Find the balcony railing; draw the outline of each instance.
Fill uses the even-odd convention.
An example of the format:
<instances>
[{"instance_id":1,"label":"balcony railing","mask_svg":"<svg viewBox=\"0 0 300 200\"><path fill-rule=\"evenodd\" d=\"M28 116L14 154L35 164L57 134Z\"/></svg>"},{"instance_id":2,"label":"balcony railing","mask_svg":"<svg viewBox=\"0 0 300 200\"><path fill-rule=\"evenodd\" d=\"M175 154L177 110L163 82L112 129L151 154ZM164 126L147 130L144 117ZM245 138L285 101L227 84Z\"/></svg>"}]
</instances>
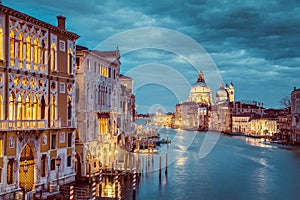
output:
<instances>
[{"instance_id":1,"label":"balcony railing","mask_svg":"<svg viewBox=\"0 0 300 200\"><path fill-rule=\"evenodd\" d=\"M50 127L53 128L61 128L61 119L57 119L59 120L51 120L50 123Z\"/></svg>"},{"instance_id":2,"label":"balcony railing","mask_svg":"<svg viewBox=\"0 0 300 200\"><path fill-rule=\"evenodd\" d=\"M77 128L77 118L72 118L74 119L68 120L68 127L73 128Z\"/></svg>"},{"instance_id":3,"label":"balcony railing","mask_svg":"<svg viewBox=\"0 0 300 200\"><path fill-rule=\"evenodd\" d=\"M0 130L31 130L44 129L48 128L47 120L0 120Z\"/></svg>"}]
</instances>

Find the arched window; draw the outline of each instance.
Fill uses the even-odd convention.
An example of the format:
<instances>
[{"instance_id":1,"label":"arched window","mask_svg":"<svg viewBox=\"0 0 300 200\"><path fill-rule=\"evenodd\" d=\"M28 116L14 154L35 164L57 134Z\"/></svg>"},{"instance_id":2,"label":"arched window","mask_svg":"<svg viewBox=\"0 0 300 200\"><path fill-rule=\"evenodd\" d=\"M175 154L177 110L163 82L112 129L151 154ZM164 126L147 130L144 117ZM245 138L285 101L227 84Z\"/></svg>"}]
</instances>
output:
<instances>
[{"instance_id":1,"label":"arched window","mask_svg":"<svg viewBox=\"0 0 300 200\"><path fill-rule=\"evenodd\" d=\"M26 97L25 104L24 115L24 119L27 120L31 120L32 118L32 103L30 94L29 93Z\"/></svg>"},{"instance_id":2,"label":"arched window","mask_svg":"<svg viewBox=\"0 0 300 200\"><path fill-rule=\"evenodd\" d=\"M68 96L68 119L69 121L72 117L72 97L70 96Z\"/></svg>"},{"instance_id":3,"label":"arched window","mask_svg":"<svg viewBox=\"0 0 300 200\"><path fill-rule=\"evenodd\" d=\"M26 46L25 44L26 48L26 59L27 63L26 67L27 69L31 69L31 63L30 65L31 59L31 39L29 34L26 38Z\"/></svg>"},{"instance_id":4,"label":"arched window","mask_svg":"<svg viewBox=\"0 0 300 200\"><path fill-rule=\"evenodd\" d=\"M15 54L15 44L16 40L15 38L15 34L13 30L11 30L10 35L10 65L13 66L15 65L15 60L14 60L16 55Z\"/></svg>"},{"instance_id":5,"label":"arched window","mask_svg":"<svg viewBox=\"0 0 300 200\"><path fill-rule=\"evenodd\" d=\"M3 49L4 45L3 44L3 30L1 26L0 27L0 60L4 60Z\"/></svg>"},{"instance_id":6,"label":"arched window","mask_svg":"<svg viewBox=\"0 0 300 200\"><path fill-rule=\"evenodd\" d=\"M33 120L39 120L40 118L40 113L39 115L40 110L39 107L40 107L39 103L39 99L37 94L34 98L33 103L33 110L32 112L33 116Z\"/></svg>"},{"instance_id":7,"label":"arched window","mask_svg":"<svg viewBox=\"0 0 300 200\"><path fill-rule=\"evenodd\" d=\"M56 46L53 42L51 45L51 53L50 57L51 55L51 59L50 62L51 60L50 67L51 65L51 70L56 70Z\"/></svg>"},{"instance_id":8,"label":"arched window","mask_svg":"<svg viewBox=\"0 0 300 200\"><path fill-rule=\"evenodd\" d=\"M73 68L72 70L73 65L73 61L71 60L73 60L72 49L68 49L68 73L71 74L73 73Z\"/></svg>"},{"instance_id":9,"label":"arched window","mask_svg":"<svg viewBox=\"0 0 300 200\"><path fill-rule=\"evenodd\" d=\"M47 64L44 62L48 59L45 59L46 53L46 45L44 40L42 40L40 48L40 64L45 65L43 64Z\"/></svg>"},{"instance_id":10,"label":"arched window","mask_svg":"<svg viewBox=\"0 0 300 200\"><path fill-rule=\"evenodd\" d=\"M37 65L40 61L40 57L39 53L40 55L39 48L39 41L37 36L34 40L34 55L33 53L34 57L34 62L35 70L38 70L38 66Z\"/></svg>"},{"instance_id":11,"label":"arched window","mask_svg":"<svg viewBox=\"0 0 300 200\"><path fill-rule=\"evenodd\" d=\"M50 116L50 120L53 121L56 119L56 100L55 95L52 95L50 105L51 103Z\"/></svg>"},{"instance_id":12,"label":"arched window","mask_svg":"<svg viewBox=\"0 0 300 200\"><path fill-rule=\"evenodd\" d=\"M23 62L22 62L24 58L23 55L23 34L21 31L18 38L18 52L19 64L19 68L22 68L23 66Z\"/></svg>"},{"instance_id":13,"label":"arched window","mask_svg":"<svg viewBox=\"0 0 300 200\"><path fill-rule=\"evenodd\" d=\"M9 112L8 119L11 120L15 120L15 105L16 107L15 100L16 102L15 94L13 92L10 94L9 101Z\"/></svg>"},{"instance_id":14,"label":"arched window","mask_svg":"<svg viewBox=\"0 0 300 200\"><path fill-rule=\"evenodd\" d=\"M17 120L22 120L23 118L23 113L24 115L23 110L23 97L21 93L20 93L17 99Z\"/></svg>"}]
</instances>

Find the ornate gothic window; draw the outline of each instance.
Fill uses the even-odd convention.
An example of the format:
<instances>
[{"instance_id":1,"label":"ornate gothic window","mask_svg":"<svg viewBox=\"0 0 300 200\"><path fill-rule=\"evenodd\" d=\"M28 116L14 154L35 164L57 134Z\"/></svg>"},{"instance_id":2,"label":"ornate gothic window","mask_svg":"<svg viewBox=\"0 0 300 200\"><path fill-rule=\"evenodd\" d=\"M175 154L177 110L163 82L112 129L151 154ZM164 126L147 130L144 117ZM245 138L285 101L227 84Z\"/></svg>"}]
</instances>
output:
<instances>
[{"instance_id":1,"label":"ornate gothic window","mask_svg":"<svg viewBox=\"0 0 300 200\"><path fill-rule=\"evenodd\" d=\"M15 120L15 111L16 107L15 109L16 103L15 105L16 98L14 93L13 92L10 94L9 101L9 120Z\"/></svg>"},{"instance_id":2,"label":"ornate gothic window","mask_svg":"<svg viewBox=\"0 0 300 200\"><path fill-rule=\"evenodd\" d=\"M0 120L4 119L3 118L3 113L4 115L3 110L3 99L1 93L0 96Z\"/></svg>"},{"instance_id":3,"label":"ornate gothic window","mask_svg":"<svg viewBox=\"0 0 300 200\"><path fill-rule=\"evenodd\" d=\"M40 119L45 119L45 109L46 105L44 96L42 96L41 101L41 115Z\"/></svg>"},{"instance_id":4,"label":"ornate gothic window","mask_svg":"<svg viewBox=\"0 0 300 200\"><path fill-rule=\"evenodd\" d=\"M23 118L23 113L24 115L23 110L23 97L21 93L20 93L17 100L17 113L16 118L17 116L17 120L22 120Z\"/></svg>"},{"instance_id":5,"label":"ornate gothic window","mask_svg":"<svg viewBox=\"0 0 300 200\"><path fill-rule=\"evenodd\" d=\"M26 48L26 59L27 63L26 67L27 69L31 69L31 63L30 65L31 59L31 39L29 34L26 38L26 46L25 44Z\"/></svg>"},{"instance_id":6,"label":"ornate gothic window","mask_svg":"<svg viewBox=\"0 0 300 200\"><path fill-rule=\"evenodd\" d=\"M25 101L24 117L25 120L31 120L32 118L32 103L30 94L28 94Z\"/></svg>"},{"instance_id":7,"label":"ornate gothic window","mask_svg":"<svg viewBox=\"0 0 300 200\"><path fill-rule=\"evenodd\" d=\"M40 52L39 45L39 40L37 36L34 40L34 45L33 50L34 48L34 55L33 53L34 57L34 69L37 70L38 70L38 68L37 64L40 63L40 54L39 56Z\"/></svg>"},{"instance_id":8,"label":"ornate gothic window","mask_svg":"<svg viewBox=\"0 0 300 200\"><path fill-rule=\"evenodd\" d=\"M40 111L39 106L40 108L39 102L39 98L37 94L34 98L33 103L33 114L32 112L33 116L33 120L38 120L40 119L40 115L39 114Z\"/></svg>"},{"instance_id":9,"label":"ornate gothic window","mask_svg":"<svg viewBox=\"0 0 300 200\"><path fill-rule=\"evenodd\" d=\"M18 52L19 64L19 68L22 68L23 66L23 62L22 62L24 58L23 55L23 34L21 31L18 38Z\"/></svg>"},{"instance_id":10,"label":"ornate gothic window","mask_svg":"<svg viewBox=\"0 0 300 200\"><path fill-rule=\"evenodd\" d=\"M12 30L11 29L10 36L10 60L11 58L10 63L10 65L13 66L15 65L15 60L14 60L16 55L15 54L15 43L16 41L15 36L15 32Z\"/></svg>"}]
</instances>

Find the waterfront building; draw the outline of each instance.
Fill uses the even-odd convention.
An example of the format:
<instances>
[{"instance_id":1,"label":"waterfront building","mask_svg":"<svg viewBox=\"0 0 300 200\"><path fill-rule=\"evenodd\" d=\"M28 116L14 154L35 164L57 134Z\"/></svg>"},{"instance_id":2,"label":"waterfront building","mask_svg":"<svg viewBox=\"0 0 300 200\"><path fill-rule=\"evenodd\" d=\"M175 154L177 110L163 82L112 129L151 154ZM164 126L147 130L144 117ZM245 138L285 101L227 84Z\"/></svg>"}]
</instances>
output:
<instances>
[{"instance_id":1,"label":"waterfront building","mask_svg":"<svg viewBox=\"0 0 300 200\"><path fill-rule=\"evenodd\" d=\"M233 115L232 118L232 132L235 133L240 133L245 134L249 133L250 127L250 115L246 114L240 114L238 115Z\"/></svg>"},{"instance_id":2,"label":"waterfront building","mask_svg":"<svg viewBox=\"0 0 300 200\"><path fill-rule=\"evenodd\" d=\"M199 125L198 122L198 111L199 105L195 102L183 102L185 103L175 105L177 106L176 107L175 126L177 128L178 128L190 130L198 130Z\"/></svg>"},{"instance_id":3,"label":"waterfront building","mask_svg":"<svg viewBox=\"0 0 300 200\"><path fill-rule=\"evenodd\" d=\"M248 135L256 137L266 137L270 138L274 136L277 132L277 119L275 118L254 118L250 120L250 129Z\"/></svg>"},{"instance_id":4,"label":"waterfront building","mask_svg":"<svg viewBox=\"0 0 300 200\"><path fill-rule=\"evenodd\" d=\"M76 173L78 178L83 177L88 177L99 171L100 161L101 152L106 152L107 155L116 140L118 129L116 116L119 110L120 100L120 89L116 89L117 85L120 87L119 79L120 67L119 54L118 50L106 52L102 52L95 50L89 50L87 47L77 46L76 57L76 73L77 77L76 86L76 112L78 127L76 137ZM109 158L104 157L103 160L108 160Z\"/></svg>"},{"instance_id":5,"label":"waterfront building","mask_svg":"<svg viewBox=\"0 0 300 200\"><path fill-rule=\"evenodd\" d=\"M265 107L264 109L263 104L264 103L254 101L250 102L246 102L236 101L235 102L231 102L231 111L233 115L245 114L249 114L252 117L262 117L264 114Z\"/></svg>"},{"instance_id":6,"label":"waterfront building","mask_svg":"<svg viewBox=\"0 0 300 200\"><path fill-rule=\"evenodd\" d=\"M173 120L174 116L173 114L167 114L163 113L162 109L159 106L155 114L152 118L152 124L156 126L171 127L172 123L172 118Z\"/></svg>"},{"instance_id":7,"label":"waterfront building","mask_svg":"<svg viewBox=\"0 0 300 200\"><path fill-rule=\"evenodd\" d=\"M292 142L299 143L300 143L300 89L296 89L296 87L294 87L294 89L291 94L291 116L292 120L291 125L292 132L291 137Z\"/></svg>"},{"instance_id":8,"label":"waterfront building","mask_svg":"<svg viewBox=\"0 0 300 200\"><path fill-rule=\"evenodd\" d=\"M75 112L75 42L79 36L66 30L65 17L58 15L58 26L52 25L7 7L0 5L0 199L13 199L17 198L16 194L21 190L25 190L25 194L29 199L33 199L33 194L43 190L54 189L58 189L57 184L61 185L73 182L75 178L74 157L75 153L74 132L76 127Z\"/></svg>"},{"instance_id":9,"label":"waterfront building","mask_svg":"<svg viewBox=\"0 0 300 200\"><path fill-rule=\"evenodd\" d=\"M220 87L216 93L215 100L215 104L212 106L211 111L210 126L210 130L212 130L222 132L231 132L231 116L229 104L230 98L229 92L227 90L221 82ZM234 96L230 97L233 98L234 100Z\"/></svg>"},{"instance_id":10,"label":"waterfront building","mask_svg":"<svg viewBox=\"0 0 300 200\"><path fill-rule=\"evenodd\" d=\"M120 98L120 104L122 116L119 120L119 129L120 127L122 133L130 133L134 132L134 128L135 114L135 95L132 94L133 86L133 79L130 77L120 74L121 91Z\"/></svg>"}]
</instances>

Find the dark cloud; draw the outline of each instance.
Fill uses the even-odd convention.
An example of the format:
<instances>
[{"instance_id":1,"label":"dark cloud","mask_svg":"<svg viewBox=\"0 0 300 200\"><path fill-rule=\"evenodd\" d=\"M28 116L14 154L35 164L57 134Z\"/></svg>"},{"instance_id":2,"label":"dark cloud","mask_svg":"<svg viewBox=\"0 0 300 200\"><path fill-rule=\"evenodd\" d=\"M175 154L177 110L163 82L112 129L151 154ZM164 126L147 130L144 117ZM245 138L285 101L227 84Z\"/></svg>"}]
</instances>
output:
<instances>
[{"instance_id":1,"label":"dark cloud","mask_svg":"<svg viewBox=\"0 0 300 200\"><path fill-rule=\"evenodd\" d=\"M265 106L278 107L281 98L290 94L293 86L300 87L300 69L299 65L300 57L300 4L297 0L254 1L250 0L242 1L216 1L194 0L188 1L184 0L144 1L102 1L92 0L83 2L79 0L52 1L40 0L29 0L25 1L18 0L14 1L4 1L4 4L53 24L56 24L56 15L63 15L67 17L68 29L82 36L77 43L93 48L102 41L114 34L135 28L152 26L167 28L181 32L193 38L208 51L217 65L225 82L233 81L237 89L237 98L242 99L256 99L266 102ZM195 69L184 66L190 63L185 63L180 59L160 51L152 52L147 51L134 55L127 55L122 58L123 70L148 62L162 63L179 69L189 80L193 80ZM142 99L143 105L147 105Z\"/></svg>"}]
</instances>

